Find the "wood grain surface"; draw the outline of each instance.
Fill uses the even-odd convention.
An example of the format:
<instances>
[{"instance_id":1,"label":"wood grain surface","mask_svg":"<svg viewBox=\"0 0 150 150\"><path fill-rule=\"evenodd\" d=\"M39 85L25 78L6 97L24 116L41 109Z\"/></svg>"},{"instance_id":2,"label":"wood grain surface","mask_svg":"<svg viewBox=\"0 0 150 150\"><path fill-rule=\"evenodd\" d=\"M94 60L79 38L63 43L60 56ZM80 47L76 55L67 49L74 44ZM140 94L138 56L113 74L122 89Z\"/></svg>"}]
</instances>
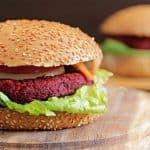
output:
<instances>
[{"instance_id":1,"label":"wood grain surface","mask_svg":"<svg viewBox=\"0 0 150 150\"><path fill-rule=\"evenodd\" d=\"M96 121L90 124L81 127L56 131L43 131L23 132L17 131L19 132L13 131L0 131L0 150L15 150L20 149L27 150L25 149L35 150L33 149L40 150L49 150L47 149L63 150L72 149L70 150L79 149L83 149L90 150L94 149L101 150L122 150L126 149L137 150L150 150L150 94L140 91L133 90L129 90L124 88L112 88L108 87L109 94L109 98L108 111Z\"/></svg>"},{"instance_id":2,"label":"wood grain surface","mask_svg":"<svg viewBox=\"0 0 150 150\"><path fill-rule=\"evenodd\" d=\"M107 84L109 85L118 86L122 86L130 88L134 88L142 90L146 90L150 91L150 78L142 78L130 77L126 77L114 76L112 77L111 77Z\"/></svg>"}]
</instances>

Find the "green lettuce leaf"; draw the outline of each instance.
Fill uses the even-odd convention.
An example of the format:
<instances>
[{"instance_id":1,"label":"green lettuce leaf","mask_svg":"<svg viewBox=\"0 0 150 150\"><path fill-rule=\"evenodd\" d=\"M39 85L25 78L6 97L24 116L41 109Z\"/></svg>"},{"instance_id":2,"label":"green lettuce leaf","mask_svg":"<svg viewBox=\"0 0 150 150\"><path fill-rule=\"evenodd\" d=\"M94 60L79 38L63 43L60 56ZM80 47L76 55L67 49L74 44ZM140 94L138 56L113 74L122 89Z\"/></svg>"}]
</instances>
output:
<instances>
[{"instance_id":1,"label":"green lettuce leaf","mask_svg":"<svg viewBox=\"0 0 150 150\"><path fill-rule=\"evenodd\" d=\"M137 49L128 47L127 45L119 41L112 39L107 39L101 44L100 45L104 53L107 54L119 55L128 56L139 56L150 57L150 51L142 49L142 50Z\"/></svg>"},{"instance_id":2,"label":"green lettuce leaf","mask_svg":"<svg viewBox=\"0 0 150 150\"><path fill-rule=\"evenodd\" d=\"M63 112L74 113L94 114L98 114L103 113L106 109L107 99L106 95L106 91L102 85L112 74L111 73L104 70L97 70L95 74L94 81L95 79L95 84L91 86L83 86L76 91L73 95L62 97L51 97L49 98L45 101L33 100L32 102L24 104L19 104L10 100L4 93L0 92L0 105L2 106L21 113L27 112L32 115L38 115L55 116L55 111L59 111Z\"/></svg>"}]
</instances>

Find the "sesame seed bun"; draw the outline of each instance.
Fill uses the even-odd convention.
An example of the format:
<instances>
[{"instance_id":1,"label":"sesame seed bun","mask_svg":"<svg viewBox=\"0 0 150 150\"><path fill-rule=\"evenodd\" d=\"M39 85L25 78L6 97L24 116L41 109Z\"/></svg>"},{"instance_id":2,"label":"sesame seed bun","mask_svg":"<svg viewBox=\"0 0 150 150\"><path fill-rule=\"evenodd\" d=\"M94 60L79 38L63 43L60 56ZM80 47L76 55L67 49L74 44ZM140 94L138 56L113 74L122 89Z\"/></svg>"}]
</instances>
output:
<instances>
[{"instance_id":1,"label":"sesame seed bun","mask_svg":"<svg viewBox=\"0 0 150 150\"><path fill-rule=\"evenodd\" d=\"M105 55L105 58L102 63L102 67L103 67L111 71L116 74L124 76L142 77L150 77L150 68L149 70L150 65L150 61L149 57L129 57L119 56L109 55Z\"/></svg>"},{"instance_id":2,"label":"sesame seed bun","mask_svg":"<svg viewBox=\"0 0 150 150\"><path fill-rule=\"evenodd\" d=\"M71 114L62 112L58 112L57 111L56 116L49 116L51 117L43 116L36 116L30 115L27 113L20 113L10 110L6 108L0 108L0 129L19 130L55 130L67 128L75 127L83 125L93 121L95 119L99 117L99 115L95 115L77 114Z\"/></svg>"},{"instance_id":3,"label":"sesame seed bun","mask_svg":"<svg viewBox=\"0 0 150 150\"><path fill-rule=\"evenodd\" d=\"M29 65L36 66L51 67L63 65L70 65L75 64L79 62L83 62L88 61L95 59L101 61L102 57L102 54L98 46L94 40L95 39L90 37L84 33L78 28L74 28L60 23L41 20L42 21L36 20L10 20L5 22L0 23L0 65L5 65L10 67L19 66L25 66Z\"/></svg>"},{"instance_id":4,"label":"sesame seed bun","mask_svg":"<svg viewBox=\"0 0 150 150\"><path fill-rule=\"evenodd\" d=\"M129 36L146 37L150 37L150 5L148 4L144 4L146 5L139 5L133 6L123 9L120 10L116 12L109 17L104 20L104 21L100 26L100 31L105 34L112 35L125 35Z\"/></svg>"},{"instance_id":5,"label":"sesame seed bun","mask_svg":"<svg viewBox=\"0 0 150 150\"><path fill-rule=\"evenodd\" d=\"M0 65L4 65L8 67L29 66L46 67L50 67L66 65L71 65L76 64L80 62L84 62L93 60L97 60L96 61L99 65L102 59L102 55L101 51L99 47L94 40L95 39L88 36L88 35L79 30L79 28L74 28L70 26L55 22L51 22L42 20L10 20L0 24ZM98 115L76 114L71 114L63 112L56 112L56 116L52 116L48 117L43 115L37 116L30 115L27 113L21 113L13 111L7 108L0 107L0 129L28 130L54 130L66 128L74 127L89 123L94 119L98 117Z\"/></svg>"}]
</instances>

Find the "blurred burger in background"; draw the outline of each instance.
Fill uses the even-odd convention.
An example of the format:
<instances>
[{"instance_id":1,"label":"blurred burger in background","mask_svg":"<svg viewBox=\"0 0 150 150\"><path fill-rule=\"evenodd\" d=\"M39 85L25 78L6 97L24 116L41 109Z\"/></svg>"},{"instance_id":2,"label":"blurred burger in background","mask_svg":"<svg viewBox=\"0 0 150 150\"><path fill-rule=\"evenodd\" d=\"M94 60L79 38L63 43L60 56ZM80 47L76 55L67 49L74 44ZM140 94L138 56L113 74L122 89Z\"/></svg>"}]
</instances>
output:
<instances>
[{"instance_id":1,"label":"blurred burger in background","mask_svg":"<svg viewBox=\"0 0 150 150\"><path fill-rule=\"evenodd\" d=\"M138 78L146 78L145 83L146 88L150 88L150 87L147 82L148 80L149 82L150 74L150 5L135 5L137 6L132 6L118 11L113 14L109 17L105 19L103 23L100 26L100 32L105 35L106 39L101 43L101 47L105 55L105 57L103 63L103 67L108 69L120 76L135 77L131 79ZM134 83L136 87L137 85L137 79ZM142 80L140 83L144 84L143 83Z\"/></svg>"}]
</instances>

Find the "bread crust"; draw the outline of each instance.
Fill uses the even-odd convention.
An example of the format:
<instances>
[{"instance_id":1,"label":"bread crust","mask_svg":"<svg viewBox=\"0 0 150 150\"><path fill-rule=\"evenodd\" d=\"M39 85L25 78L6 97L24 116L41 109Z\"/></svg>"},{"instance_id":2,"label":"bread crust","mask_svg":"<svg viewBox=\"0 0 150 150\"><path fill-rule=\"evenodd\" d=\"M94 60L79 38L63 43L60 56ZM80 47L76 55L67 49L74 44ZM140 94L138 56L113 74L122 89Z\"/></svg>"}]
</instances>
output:
<instances>
[{"instance_id":1,"label":"bread crust","mask_svg":"<svg viewBox=\"0 0 150 150\"><path fill-rule=\"evenodd\" d=\"M150 37L150 4L147 4L143 5L137 5L122 9L116 12L109 17L105 19L103 23L100 26L100 31L105 34L112 35L125 35L129 36L146 37Z\"/></svg>"},{"instance_id":2,"label":"bread crust","mask_svg":"<svg viewBox=\"0 0 150 150\"><path fill-rule=\"evenodd\" d=\"M27 113L22 113L16 112L6 108L0 108L0 129L13 130L56 130L60 129L69 128L80 126L88 123L93 121L94 120L99 117L99 115L95 115L79 114L73 114L62 112L56 112L56 116L46 116L40 115L42 116L36 116L30 115Z\"/></svg>"},{"instance_id":3,"label":"bread crust","mask_svg":"<svg viewBox=\"0 0 150 150\"><path fill-rule=\"evenodd\" d=\"M148 57L133 57L129 56L131 57L119 56L109 55L105 55L104 59L102 63L102 67L107 69L118 75L126 76L141 77L150 77L150 58Z\"/></svg>"},{"instance_id":4,"label":"bread crust","mask_svg":"<svg viewBox=\"0 0 150 150\"><path fill-rule=\"evenodd\" d=\"M101 61L102 57L102 53L99 47L96 43L93 38L82 32L79 28L75 28L70 26L55 22L51 22L43 20L8 20L8 21L0 23L0 65L5 65L10 67L17 66L28 66L26 65L36 66L51 67L63 65L70 65L75 64L79 62L89 61L95 59Z\"/></svg>"}]
</instances>

